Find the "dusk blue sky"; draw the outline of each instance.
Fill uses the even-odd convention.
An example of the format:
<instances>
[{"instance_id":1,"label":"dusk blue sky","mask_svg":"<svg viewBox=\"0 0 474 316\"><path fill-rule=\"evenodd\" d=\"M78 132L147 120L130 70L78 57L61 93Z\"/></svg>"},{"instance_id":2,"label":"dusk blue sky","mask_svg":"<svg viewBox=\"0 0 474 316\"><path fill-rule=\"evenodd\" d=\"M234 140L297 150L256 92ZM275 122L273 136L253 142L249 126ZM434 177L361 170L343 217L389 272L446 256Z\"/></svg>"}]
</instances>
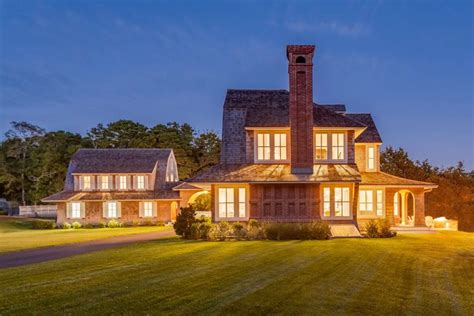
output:
<instances>
[{"instance_id":1,"label":"dusk blue sky","mask_svg":"<svg viewBox=\"0 0 474 316\"><path fill-rule=\"evenodd\" d=\"M61 129L84 134L90 127L120 119L131 119L150 126L171 121L188 122L199 131L214 130L220 134L223 102L227 88L288 89L286 44L315 44L314 95L317 103L344 103L350 112L373 113L385 145L405 148L413 159L428 159L438 166L449 166L462 159L469 169L473 169L473 1L307 1L52 1L0 1L0 98L0 133L6 132L10 121L25 120L43 127L49 131Z\"/></svg>"}]
</instances>

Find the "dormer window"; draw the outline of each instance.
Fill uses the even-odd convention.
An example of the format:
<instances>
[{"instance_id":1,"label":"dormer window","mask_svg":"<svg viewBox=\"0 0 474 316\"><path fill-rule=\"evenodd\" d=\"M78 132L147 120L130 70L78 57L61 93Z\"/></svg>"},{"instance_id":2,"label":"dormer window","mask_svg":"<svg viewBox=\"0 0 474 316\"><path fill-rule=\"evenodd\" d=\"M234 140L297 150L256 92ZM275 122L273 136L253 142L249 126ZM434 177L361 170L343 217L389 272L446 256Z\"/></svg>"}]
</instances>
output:
<instances>
[{"instance_id":1,"label":"dormer window","mask_svg":"<svg viewBox=\"0 0 474 316\"><path fill-rule=\"evenodd\" d=\"M86 190L91 190L91 177L89 176L83 176L82 180L83 188L81 189Z\"/></svg>"},{"instance_id":2,"label":"dormer window","mask_svg":"<svg viewBox=\"0 0 474 316\"><path fill-rule=\"evenodd\" d=\"M109 176L103 176L105 175L101 176L100 177L100 184L101 182L100 188L103 190L108 190L109 188Z\"/></svg>"},{"instance_id":3,"label":"dormer window","mask_svg":"<svg viewBox=\"0 0 474 316\"><path fill-rule=\"evenodd\" d=\"M256 161L285 161L288 159L287 150L287 132L276 131L274 132L258 132L256 136Z\"/></svg>"},{"instance_id":4,"label":"dormer window","mask_svg":"<svg viewBox=\"0 0 474 316\"><path fill-rule=\"evenodd\" d=\"M145 176L139 175L141 176L137 176L137 189L143 190L144 188L145 190Z\"/></svg>"},{"instance_id":5,"label":"dormer window","mask_svg":"<svg viewBox=\"0 0 474 316\"><path fill-rule=\"evenodd\" d=\"M127 188L127 177L125 176L119 176L119 189L122 190L126 190Z\"/></svg>"},{"instance_id":6,"label":"dormer window","mask_svg":"<svg viewBox=\"0 0 474 316\"><path fill-rule=\"evenodd\" d=\"M317 162L342 162L346 160L346 132L315 132L315 153L314 157Z\"/></svg>"},{"instance_id":7,"label":"dormer window","mask_svg":"<svg viewBox=\"0 0 474 316\"><path fill-rule=\"evenodd\" d=\"M367 168L370 170L374 170L375 168L375 149L373 146L369 146L367 149Z\"/></svg>"}]
</instances>

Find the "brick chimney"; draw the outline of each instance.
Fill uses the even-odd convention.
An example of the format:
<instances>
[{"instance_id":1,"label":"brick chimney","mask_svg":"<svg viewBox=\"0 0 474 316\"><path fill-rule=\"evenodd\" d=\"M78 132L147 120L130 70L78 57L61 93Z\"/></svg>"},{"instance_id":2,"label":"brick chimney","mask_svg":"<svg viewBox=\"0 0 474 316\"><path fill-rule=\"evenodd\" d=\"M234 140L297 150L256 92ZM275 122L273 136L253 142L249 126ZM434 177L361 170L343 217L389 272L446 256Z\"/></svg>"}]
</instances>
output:
<instances>
[{"instance_id":1,"label":"brick chimney","mask_svg":"<svg viewBox=\"0 0 474 316\"><path fill-rule=\"evenodd\" d=\"M287 50L289 81L289 109L291 137L291 172L294 174L313 174L313 110L312 75L313 65L312 61L315 50L315 45L288 45Z\"/></svg>"}]
</instances>

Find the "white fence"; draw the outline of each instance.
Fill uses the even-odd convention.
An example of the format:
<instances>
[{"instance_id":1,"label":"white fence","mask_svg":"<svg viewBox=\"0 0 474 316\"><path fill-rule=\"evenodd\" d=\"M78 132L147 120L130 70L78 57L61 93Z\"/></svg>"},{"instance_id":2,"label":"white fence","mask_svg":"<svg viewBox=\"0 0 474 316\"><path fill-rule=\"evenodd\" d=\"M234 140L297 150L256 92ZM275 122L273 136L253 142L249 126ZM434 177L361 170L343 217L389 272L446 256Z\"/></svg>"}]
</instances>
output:
<instances>
[{"instance_id":1,"label":"white fence","mask_svg":"<svg viewBox=\"0 0 474 316\"><path fill-rule=\"evenodd\" d=\"M38 217L53 218L57 216L57 206L55 205L30 205L28 206L20 206L19 209L19 214L20 216L31 217Z\"/></svg>"}]
</instances>

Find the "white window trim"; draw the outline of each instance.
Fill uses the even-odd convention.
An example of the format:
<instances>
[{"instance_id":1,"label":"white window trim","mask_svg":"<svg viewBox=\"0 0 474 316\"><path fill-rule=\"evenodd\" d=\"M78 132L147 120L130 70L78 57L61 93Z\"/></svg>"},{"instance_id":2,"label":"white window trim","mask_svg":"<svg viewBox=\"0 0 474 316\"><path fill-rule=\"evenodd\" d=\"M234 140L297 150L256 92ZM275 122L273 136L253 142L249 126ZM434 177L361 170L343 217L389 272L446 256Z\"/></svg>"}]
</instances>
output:
<instances>
[{"instance_id":1,"label":"white window trim","mask_svg":"<svg viewBox=\"0 0 474 316\"><path fill-rule=\"evenodd\" d=\"M358 200L357 205L357 217L363 219L384 218L386 217L386 192L384 187L361 187L360 186L359 191L365 190L369 190L373 192L373 207L372 214L361 214L360 209L360 200ZM381 215L377 215L377 204L378 202L377 197L377 193L378 189L382 191L382 208L383 214Z\"/></svg>"},{"instance_id":2,"label":"white window trim","mask_svg":"<svg viewBox=\"0 0 474 316\"><path fill-rule=\"evenodd\" d=\"M249 221L249 211L250 213L249 204L249 189L248 185L232 184L226 185L220 185L215 187L215 192L214 215L216 221ZM226 188L230 188L234 189L234 202L233 200L234 208L234 217L220 217L219 212L219 189L223 189ZM239 213L239 207L240 201L239 203L240 196L239 189L245 189L245 217L236 217Z\"/></svg>"},{"instance_id":3,"label":"white window trim","mask_svg":"<svg viewBox=\"0 0 474 316\"><path fill-rule=\"evenodd\" d=\"M376 158L377 154L376 147L373 145L368 145L366 151L366 158L367 156L366 162L366 166L367 170L372 171L373 171L377 170L377 166L376 162L377 160ZM373 166L374 167L370 168L370 154L369 156L370 149L373 149Z\"/></svg>"},{"instance_id":4,"label":"white window trim","mask_svg":"<svg viewBox=\"0 0 474 316\"><path fill-rule=\"evenodd\" d=\"M119 175L118 178L118 190L125 190L129 189L128 186L128 176L126 175ZM123 182L122 181L123 178L125 180L124 183L125 184L123 188L122 186Z\"/></svg>"},{"instance_id":5,"label":"white window trim","mask_svg":"<svg viewBox=\"0 0 474 316\"><path fill-rule=\"evenodd\" d=\"M98 177L100 180L100 186L99 190L106 191L107 191L111 190L110 183L110 179L108 179L112 176L108 175L99 175ZM105 183L107 183L107 188L104 188L103 184L104 184L104 177L106 177L107 181Z\"/></svg>"},{"instance_id":6,"label":"white window trim","mask_svg":"<svg viewBox=\"0 0 474 316\"><path fill-rule=\"evenodd\" d=\"M108 201L105 203L106 207L106 217L104 218L111 219L118 219L119 217L118 211L119 207L118 203L120 202L114 201ZM115 210L116 216L110 216L109 211L109 205L113 204L111 203L115 204Z\"/></svg>"},{"instance_id":7,"label":"white window trim","mask_svg":"<svg viewBox=\"0 0 474 316\"><path fill-rule=\"evenodd\" d=\"M145 176L143 175L137 175L135 178L137 182L136 185L136 189L139 190L146 190L145 184L146 186ZM139 179L143 179L143 187L140 188L139 185L140 183Z\"/></svg>"},{"instance_id":8,"label":"white window trim","mask_svg":"<svg viewBox=\"0 0 474 316\"><path fill-rule=\"evenodd\" d=\"M353 206L352 208L353 200L353 187L348 185L343 185L335 183L331 184L329 183L326 185L321 185L320 188L320 214L322 219L327 220L344 220L353 219ZM349 188L349 216L335 216L335 187L340 188ZM324 188L330 188L330 216L324 216Z\"/></svg>"},{"instance_id":9,"label":"white window trim","mask_svg":"<svg viewBox=\"0 0 474 316\"><path fill-rule=\"evenodd\" d=\"M348 159L348 134L346 130L313 130L313 148L314 162L319 163L332 163L336 164L341 163L347 163ZM344 134L344 159L332 159L332 134ZM316 134L327 134L327 146L328 154L327 152L328 159L323 160L321 159L316 159Z\"/></svg>"},{"instance_id":10,"label":"white window trim","mask_svg":"<svg viewBox=\"0 0 474 316\"><path fill-rule=\"evenodd\" d=\"M152 201L143 201L143 217L146 218L150 218L154 217L153 210L154 212L154 207L153 203L155 203ZM148 202L151 207L150 211L150 215L147 215L146 212L147 210L145 206L146 204L147 206Z\"/></svg>"},{"instance_id":11,"label":"white window trim","mask_svg":"<svg viewBox=\"0 0 474 316\"><path fill-rule=\"evenodd\" d=\"M82 187L81 189L85 191L91 191L92 189L92 176L88 175L81 176L82 178ZM88 178L89 180L88 185L89 183L89 187L87 189L85 186L86 182L85 179Z\"/></svg>"},{"instance_id":12,"label":"white window trim","mask_svg":"<svg viewBox=\"0 0 474 316\"><path fill-rule=\"evenodd\" d=\"M290 155L291 149L290 151L291 146L290 141L290 134L288 130L254 130L254 163L267 163L271 164L278 163L286 163L290 162ZM258 159L258 134L269 134L270 142L269 146L270 150L270 159ZM275 153L275 134L286 134L286 159L280 159L278 160L274 159Z\"/></svg>"},{"instance_id":13,"label":"white window trim","mask_svg":"<svg viewBox=\"0 0 474 316\"><path fill-rule=\"evenodd\" d=\"M80 202L71 202L71 206L70 207L71 209L70 214L70 218L73 219L79 219L83 218L81 216L82 203ZM79 206L78 213L79 211L78 216L74 216L75 214L74 206Z\"/></svg>"}]
</instances>

